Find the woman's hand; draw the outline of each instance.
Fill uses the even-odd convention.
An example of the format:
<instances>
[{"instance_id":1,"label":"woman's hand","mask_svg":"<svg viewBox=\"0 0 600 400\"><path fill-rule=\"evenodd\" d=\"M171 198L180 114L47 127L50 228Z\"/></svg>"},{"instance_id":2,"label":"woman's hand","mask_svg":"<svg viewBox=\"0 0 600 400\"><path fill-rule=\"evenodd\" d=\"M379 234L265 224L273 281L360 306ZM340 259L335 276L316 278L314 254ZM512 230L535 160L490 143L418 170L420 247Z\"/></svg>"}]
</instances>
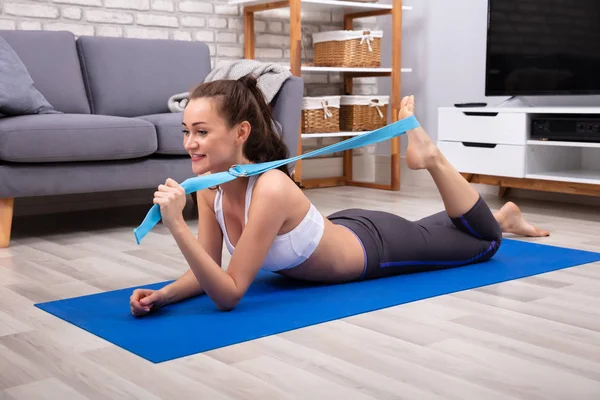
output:
<instances>
[{"instance_id":1,"label":"woman's hand","mask_svg":"<svg viewBox=\"0 0 600 400\"><path fill-rule=\"evenodd\" d=\"M169 228L178 222L182 222L183 218L182 214L186 203L186 196L185 191L174 179L168 178L165 183L158 186L158 190L154 194L153 203L159 205L163 223Z\"/></svg>"},{"instance_id":2,"label":"woman's hand","mask_svg":"<svg viewBox=\"0 0 600 400\"><path fill-rule=\"evenodd\" d=\"M166 302L166 296L160 291L149 289L135 289L130 298L130 305L131 311L134 316L141 316L147 314L152 311L154 311L163 306Z\"/></svg>"}]
</instances>

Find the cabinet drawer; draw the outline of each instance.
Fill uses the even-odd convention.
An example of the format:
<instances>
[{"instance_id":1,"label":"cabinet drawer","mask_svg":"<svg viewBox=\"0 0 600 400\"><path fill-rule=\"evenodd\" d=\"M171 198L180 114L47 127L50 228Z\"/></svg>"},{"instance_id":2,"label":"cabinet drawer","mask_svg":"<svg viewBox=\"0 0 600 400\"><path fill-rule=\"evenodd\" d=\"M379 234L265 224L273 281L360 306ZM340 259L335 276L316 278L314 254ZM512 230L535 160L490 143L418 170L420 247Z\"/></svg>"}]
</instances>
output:
<instances>
[{"instance_id":1,"label":"cabinet drawer","mask_svg":"<svg viewBox=\"0 0 600 400\"><path fill-rule=\"evenodd\" d=\"M470 112L466 113L462 111L454 109L440 109L438 115L438 139L446 141L457 141L502 144L526 145L528 127L527 124L528 117L526 113L502 113L490 112L486 113L482 111Z\"/></svg>"},{"instance_id":2,"label":"cabinet drawer","mask_svg":"<svg viewBox=\"0 0 600 400\"><path fill-rule=\"evenodd\" d=\"M446 141L439 141L438 146L442 152L449 161L459 172L522 178L525 176L525 168L526 146L497 144L493 145L480 144L476 145L469 143Z\"/></svg>"}]
</instances>

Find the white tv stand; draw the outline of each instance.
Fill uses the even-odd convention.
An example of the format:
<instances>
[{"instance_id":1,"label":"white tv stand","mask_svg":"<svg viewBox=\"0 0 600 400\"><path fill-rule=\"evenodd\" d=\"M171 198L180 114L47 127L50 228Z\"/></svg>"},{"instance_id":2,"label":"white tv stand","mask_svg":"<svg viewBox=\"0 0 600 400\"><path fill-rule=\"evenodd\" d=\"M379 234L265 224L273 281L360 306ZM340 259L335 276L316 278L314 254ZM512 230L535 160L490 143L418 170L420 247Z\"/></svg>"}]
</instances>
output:
<instances>
[{"instance_id":1,"label":"white tv stand","mask_svg":"<svg viewBox=\"0 0 600 400\"><path fill-rule=\"evenodd\" d=\"M557 114L600 114L600 107L515 107L503 106L469 108L441 107L438 111L438 146L453 165L472 183L495 185L500 188L499 195L503 196L508 188L516 188L596 196L600 196L600 143L532 140L530 136L532 115Z\"/></svg>"}]
</instances>

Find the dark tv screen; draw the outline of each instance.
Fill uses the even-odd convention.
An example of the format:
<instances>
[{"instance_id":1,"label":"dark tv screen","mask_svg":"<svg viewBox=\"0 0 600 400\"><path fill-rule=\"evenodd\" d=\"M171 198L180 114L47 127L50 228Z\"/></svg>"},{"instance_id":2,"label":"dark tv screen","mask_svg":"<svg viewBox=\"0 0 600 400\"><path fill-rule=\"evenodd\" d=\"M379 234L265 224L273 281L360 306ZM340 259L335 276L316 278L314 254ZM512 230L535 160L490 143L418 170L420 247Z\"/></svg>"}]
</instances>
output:
<instances>
[{"instance_id":1,"label":"dark tv screen","mask_svg":"<svg viewBox=\"0 0 600 400\"><path fill-rule=\"evenodd\" d=\"M485 95L490 96L600 94L600 0L488 0L488 17Z\"/></svg>"}]
</instances>

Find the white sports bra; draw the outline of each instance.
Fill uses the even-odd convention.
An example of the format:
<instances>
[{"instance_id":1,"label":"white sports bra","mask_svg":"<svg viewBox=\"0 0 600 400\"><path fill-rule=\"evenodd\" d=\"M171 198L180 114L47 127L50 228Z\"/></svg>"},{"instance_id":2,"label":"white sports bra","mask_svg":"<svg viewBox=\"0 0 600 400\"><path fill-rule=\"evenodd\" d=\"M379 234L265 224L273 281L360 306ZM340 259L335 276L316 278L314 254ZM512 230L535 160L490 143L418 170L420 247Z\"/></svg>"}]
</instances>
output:
<instances>
[{"instance_id":1,"label":"white sports bra","mask_svg":"<svg viewBox=\"0 0 600 400\"><path fill-rule=\"evenodd\" d=\"M314 251L318 245L323 235L324 225L323 217L312 203L308 212L301 222L291 231L281 235L276 236L272 245L263 263L262 269L269 271L277 271L294 267L305 261ZM228 236L225 224L222 206L222 189L218 187L214 202L214 209L217 220L221 228L227 248L230 254L233 254L235 248L231 243ZM258 175L254 175L249 177L245 200L245 222L248 223L248 212L250 205L253 187Z\"/></svg>"}]
</instances>

